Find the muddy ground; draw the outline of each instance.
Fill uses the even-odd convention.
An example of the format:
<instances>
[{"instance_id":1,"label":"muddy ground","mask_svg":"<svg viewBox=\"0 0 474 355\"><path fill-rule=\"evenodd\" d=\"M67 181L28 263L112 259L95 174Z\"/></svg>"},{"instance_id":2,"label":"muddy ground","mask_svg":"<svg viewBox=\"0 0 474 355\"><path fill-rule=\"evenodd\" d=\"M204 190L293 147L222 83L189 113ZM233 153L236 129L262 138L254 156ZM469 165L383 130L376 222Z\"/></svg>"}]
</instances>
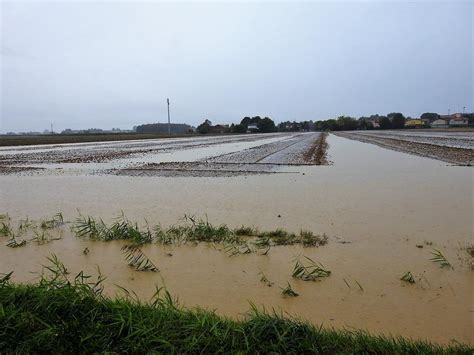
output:
<instances>
[{"instance_id":1,"label":"muddy ground","mask_svg":"<svg viewBox=\"0 0 474 355\"><path fill-rule=\"evenodd\" d=\"M472 166L474 163L474 131L470 132L430 131L412 130L410 131L364 131L342 132L335 132L335 134L345 138L357 140L378 145L382 147L408 153L437 159L454 164Z\"/></svg>"},{"instance_id":2,"label":"muddy ground","mask_svg":"<svg viewBox=\"0 0 474 355\"><path fill-rule=\"evenodd\" d=\"M328 244L317 248L294 246L273 247L267 255L248 254L231 257L217 245L146 246L143 250L159 269L159 273L135 272L124 261L120 242L93 242L75 238L66 226L61 239L42 244L29 240L25 246L16 248L7 247L8 238L0 237L0 272L14 271L14 281L27 282L36 279L53 252L68 266L72 276L81 270L96 275L98 268L105 277L107 294L122 293L117 285L133 290L143 300L149 299L157 286L165 286L187 306L200 306L231 317L241 317L250 307L250 303L306 319L317 325L351 329L366 329L372 332L418 338L444 343L455 340L474 343L473 304L474 272L470 269L472 260L466 248L472 244L472 168L448 165L441 161L403 153L332 135L328 136L327 165L290 164L278 165L272 159L284 162L295 151L299 157L300 146L313 147L310 135L286 135L243 136L252 140L235 140L205 146L203 142L182 142L190 149L179 149L90 163L33 163L45 170L27 175L23 172L0 175L0 213L9 213L13 220L47 218L60 211L68 221L74 221L79 212L110 222L123 212L130 219L144 226L146 221L151 225L159 223L164 227L177 223L185 214L208 218L211 223L238 227L246 224L266 231L281 228L297 234L302 229L329 236ZM243 166L244 170L257 169L267 163L269 173L228 175L196 176L138 176L92 173L110 169L145 168L150 164L162 164L172 170L190 161L192 169L206 169L206 164L220 164L223 170ZM320 262L333 273L317 283L292 279L294 259L299 255L309 257ZM443 268L431 260L435 249L441 251L454 268ZM293 298L283 298L280 291L289 283L300 296ZM409 270L417 282L411 285L399 279ZM93 144L84 148L89 152L115 149ZM262 271L273 284L270 288L260 281ZM157 148L128 142L130 149ZM46 148L32 147L29 151L39 154ZM82 150L80 146L53 149ZM232 155L235 162L226 162Z\"/></svg>"}]
</instances>

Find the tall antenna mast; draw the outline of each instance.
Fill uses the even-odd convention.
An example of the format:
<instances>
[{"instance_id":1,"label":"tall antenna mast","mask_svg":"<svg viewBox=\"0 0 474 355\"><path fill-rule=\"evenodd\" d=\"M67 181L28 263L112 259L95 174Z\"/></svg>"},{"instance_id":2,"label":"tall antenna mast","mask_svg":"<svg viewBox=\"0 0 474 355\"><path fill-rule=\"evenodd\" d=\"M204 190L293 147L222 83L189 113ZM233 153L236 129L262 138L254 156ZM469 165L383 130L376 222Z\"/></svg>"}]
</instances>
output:
<instances>
[{"instance_id":1,"label":"tall antenna mast","mask_svg":"<svg viewBox=\"0 0 474 355\"><path fill-rule=\"evenodd\" d=\"M167 99L168 115L168 131L169 135L171 133L170 118L170 102L168 97Z\"/></svg>"}]
</instances>

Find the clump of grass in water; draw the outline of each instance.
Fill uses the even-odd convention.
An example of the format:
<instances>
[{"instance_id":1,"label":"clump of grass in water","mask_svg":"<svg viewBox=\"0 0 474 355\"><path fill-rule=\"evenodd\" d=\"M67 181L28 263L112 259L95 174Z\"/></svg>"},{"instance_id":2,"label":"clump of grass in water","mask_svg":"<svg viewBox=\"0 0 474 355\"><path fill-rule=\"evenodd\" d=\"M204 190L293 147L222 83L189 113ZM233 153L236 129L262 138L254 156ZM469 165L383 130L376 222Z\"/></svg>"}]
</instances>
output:
<instances>
[{"instance_id":1,"label":"clump of grass in water","mask_svg":"<svg viewBox=\"0 0 474 355\"><path fill-rule=\"evenodd\" d=\"M414 277L410 271L408 271L399 279L406 282L413 284L416 282Z\"/></svg>"},{"instance_id":2,"label":"clump of grass in water","mask_svg":"<svg viewBox=\"0 0 474 355\"><path fill-rule=\"evenodd\" d=\"M185 215L181 224L172 226L165 230L159 224L153 227L153 234L147 224L146 230L140 229L137 224L129 222L122 214L111 226L107 226L101 219L97 221L91 217L80 216L75 222L72 229L78 237L86 237L92 240L131 240L135 244L140 244L156 242L166 245L191 242L226 243L242 246L241 255L254 250L247 245L241 236L258 237L253 244L262 255L266 255L272 245L290 245L300 243L304 246L318 246L325 245L328 239L326 235L316 235L308 231L301 231L299 236L281 229L259 233L252 227L242 227L232 230L226 225L213 226L209 221Z\"/></svg>"},{"instance_id":3,"label":"clump of grass in water","mask_svg":"<svg viewBox=\"0 0 474 355\"><path fill-rule=\"evenodd\" d=\"M129 240L136 244L152 243L153 239L153 235L147 225L146 230L140 230L137 223L133 223L127 220L122 213L122 215L116 218L114 223L110 226L107 226L102 219L98 221L89 216L87 217L81 216L77 218L72 228L78 237L86 237L92 240L100 240L104 241L119 240Z\"/></svg>"},{"instance_id":4,"label":"clump of grass in water","mask_svg":"<svg viewBox=\"0 0 474 355\"><path fill-rule=\"evenodd\" d=\"M25 245L26 245L26 240L17 241L15 237L12 237L6 245L7 246L11 248L16 248L21 247Z\"/></svg>"},{"instance_id":5,"label":"clump of grass in water","mask_svg":"<svg viewBox=\"0 0 474 355\"><path fill-rule=\"evenodd\" d=\"M7 237L11 237L13 236L13 232L11 227L9 223L2 222L0 228L0 236Z\"/></svg>"},{"instance_id":6,"label":"clump of grass in water","mask_svg":"<svg viewBox=\"0 0 474 355\"><path fill-rule=\"evenodd\" d=\"M297 257L295 265L293 270L292 277L306 281L316 281L322 278L329 277L332 271L327 270L322 264L309 258L310 257L303 256L310 265L304 265Z\"/></svg>"},{"instance_id":7,"label":"clump of grass in water","mask_svg":"<svg viewBox=\"0 0 474 355\"><path fill-rule=\"evenodd\" d=\"M64 220L63 216L61 212L60 212L56 214L49 220L45 220L41 221L40 226L43 229L51 229L59 227L63 225L64 225Z\"/></svg>"},{"instance_id":8,"label":"clump of grass in water","mask_svg":"<svg viewBox=\"0 0 474 355\"><path fill-rule=\"evenodd\" d=\"M262 271L258 273L260 274L258 275L261 275L260 282L264 283L266 286L271 287L272 287L274 283L270 281Z\"/></svg>"},{"instance_id":9,"label":"clump of grass in water","mask_svg":"<svg viewBox=\"0 0 474 355\"><path fill-rule=\"evenodd\" d=\"M267 255L270 250L271 246L269 237L258 237L256 241L253 243L257 249L261 251L261 255Z\"/></svg>"},{"instance_id":10,"label":"clump of grass in water","mask_svg":"<svg viewBox=\"0 0 474 355\"><path fill-rule=\"evenodd\" d=\"M285 288L281 288L282 290L281 295L285 297L297 297L300 295L294 291L291 286L289 282Z\"/></svg>"},{"instance_id":11,"label":"clump of grass in water","mask_svg":"<svg viewBox=\"0 0 474 355\"><path fill-rule=\"evenodd\" d=\"M186 309L176 304L170 294L159 290L150 303L142 303L132 298L109 298L103 294L103 277L92 278L80 272L72 281L52 266L58 277L48 278L43 277L36 284L13 284L12 273L0 275L0 303L3 309L0 336L2 353L126 353L132 351L142 353L205 353L253 354L276 353L304 354L308 353L399 354L472 354L472 346L457 343L441 346L414 340L371 335L363 331L326 329L292 318L285 318L279 312L268 313L253 307L245 319L236 321L221 317L212 312L199 309Z\"/></svg>"},{"instance_id":12,"label":"clump of grass in water","mask_svg":"<svg viewBox=\"0 0 474 355\"><path fill-rule=\"evenodd\" d=\"M304 247L317 247L321 246L326 245L328 241L328 237L324 234L320 235L316 235L313 233L314 232L301 230L299 238Z\"/></svg>"},{"instance_id":13,"label":"clump of grass in water","mask_svg":"<svg viewBox=\"0 0 474 355\"><path fill-rule=\"evenodd\" d=\"M235 228L234 231L235 235L240 236L256 236L258 233L256 229L251 227L242 226L238 228Z\"/></svg>"},{"instance_id":14,"label":"clump of grass in water","mask_svg":"<svg viewBox=\"0 0 474 355\"><path fill-rule=\"evenodd\" d=\"M439 264L441 268L452 268L452 266L443 254L439 250L435 249L433 249L432 253L433 257L430 260L434 262Z\"/></svg>"},{"instance_id":15,"label":"clump of grass in water","mask_svg":"<svg viewBox=\"0 0 474 355\"><path fill-rule=\"evenodd\" d=\"M295 234L294 233L290 233L282 229L277 229L273 231L263 232L258 234L259 237L263 238L267 238L271 240L276 245L291 245L296 243L297 242L297 238Z\"/></svg>"},{"instance_id":16,"label":"clump of grass in water","mask_svg":"<svg viewBox=\"0 0 474 355\"><path fill-rule=\"evenodd\" d=\"M153 263L141 250L138 246L134 245L127 245L121 248L125 256L125 259L128 263L128 265L134 268L138 271L145 271L158 272L158 269Z\"/></svg>"}]
</instances>

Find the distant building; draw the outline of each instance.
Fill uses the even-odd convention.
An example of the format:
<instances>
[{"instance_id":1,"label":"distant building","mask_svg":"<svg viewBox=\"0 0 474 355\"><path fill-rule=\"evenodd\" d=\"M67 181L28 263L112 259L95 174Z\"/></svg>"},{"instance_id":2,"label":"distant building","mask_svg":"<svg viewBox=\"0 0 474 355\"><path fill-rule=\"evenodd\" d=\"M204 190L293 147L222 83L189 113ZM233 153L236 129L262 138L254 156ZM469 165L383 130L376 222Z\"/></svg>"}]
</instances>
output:
<instances>
[{"instance_id":1,"label":"distant building","mask_svg":"<svg viewBox=\"0 0 474 355\"><path fill-rule=\"evenodd\" d=\"M438 119L430 123L430 126L433 128L444 128L449 127L448 122L446 120L442 119Z\"/></svg>"},{"instance_id":2,"label":"distant building","mask_svg":"<svg viewBox=\"0 0 474 355\"><path fill-rule=\"evenodd\" d=\"M451 118L449 121L449 126L456 127L463 127L468 126L468 118L464 117L463 116L461 113L456 113L452 115L451 114Z\"/></svg>"},{"instance_id":3,"label":"distant building","mask_svg":"<svg viewBox=\"0 0 474 355\"><path fill-rule=\"evenodd\" d=\"M253 133L258 131L258 127L257 124L250 124L247 126L247 130L249 133Z\"/></svg>"},{"instance_id":4,"label":"distant building","mask_svg":"<svg viewBox=\"0 0 474 355\"><path fill-rule=\"evenodd\" d=\"M406 120L405 125L406 128L421 128L425 126L425 122L423 120L419 119L409 119L411 120Z\"/></svg>"},{"instance_id":5,"label":"distant building","mask_svg":"<svg viewBox=\"0 0 474 355\"><path fill-rule=\"evenodd\" d=\"M209 129L209 133L220 134L228 133L230 130L229 126L227 125L222 125L216 124L218 125L210 126Z\"/></svg>"}]
</instances>

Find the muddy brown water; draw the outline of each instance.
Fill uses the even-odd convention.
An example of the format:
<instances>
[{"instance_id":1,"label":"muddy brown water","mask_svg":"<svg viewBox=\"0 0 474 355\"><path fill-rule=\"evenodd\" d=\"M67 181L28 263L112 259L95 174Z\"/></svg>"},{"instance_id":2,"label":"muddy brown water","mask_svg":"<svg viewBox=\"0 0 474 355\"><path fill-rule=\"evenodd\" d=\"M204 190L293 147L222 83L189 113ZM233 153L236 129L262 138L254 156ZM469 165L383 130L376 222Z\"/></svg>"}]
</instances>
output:
<instances>
[{"instance_id":1,"label":"muddy brown water","mask_svg":"<svg viewBox=\"0 0 474 355\"><path fill-rule=\"evenodd\" d=\"M113 294L120 292L115 284L131 289L143 299L149 299L157 286L165 286L187 306L200 306L231 317L240 317L250 308L249 302L305 319L315 324L339 328L363 328L375 333L399 335L444 343L454 340L474 343L473 318L474 313L473 294L474 273L469 266L469 256L463 248L472 243L473 219L473 168L452 166L436 160L409 155L330 135L328 139L330 166L283 166L278 168L291 174L254 175L233 177L146 177L74 175L0 176L1 195L0 212L7 212L16 220L28 216L36 220L62 211L67 220L73 220L80 212L110 221L122 211L131 219L171 225L185 214L206 215L213 224L225 223L233 227L243 224L265 229L284 228L297 233L302 228L329 235L329 244L320 248L273 247L267 257L253 254L230 257L214 247L206 244L169 247L151 245L142 249L160 269L159 273L135 272L127 266L120 251L122 242L92 242L74 238L66 229L63 239L39 246L32 242L21 248L13 249L6 247L6 239L0 239L0 272L15 271L14 281L33 281L51 253L55 253L73 273L82 270L95 275L97 266L107 278L106 293ZM305 255L321 262L333 273L322 282L304 282L290 278L296 255ZM432 248L440 249L453 266L454 270L441 269L430 260ZM289 281L300 297L282 299L280 291ZM421 279L414 285L405 284L398 279L408 270ZM259 272L263 272L275 286L268 287L261 283ZM91 250L87 256L82 253L86 246Z\"/></svg>"}]
</instances>

